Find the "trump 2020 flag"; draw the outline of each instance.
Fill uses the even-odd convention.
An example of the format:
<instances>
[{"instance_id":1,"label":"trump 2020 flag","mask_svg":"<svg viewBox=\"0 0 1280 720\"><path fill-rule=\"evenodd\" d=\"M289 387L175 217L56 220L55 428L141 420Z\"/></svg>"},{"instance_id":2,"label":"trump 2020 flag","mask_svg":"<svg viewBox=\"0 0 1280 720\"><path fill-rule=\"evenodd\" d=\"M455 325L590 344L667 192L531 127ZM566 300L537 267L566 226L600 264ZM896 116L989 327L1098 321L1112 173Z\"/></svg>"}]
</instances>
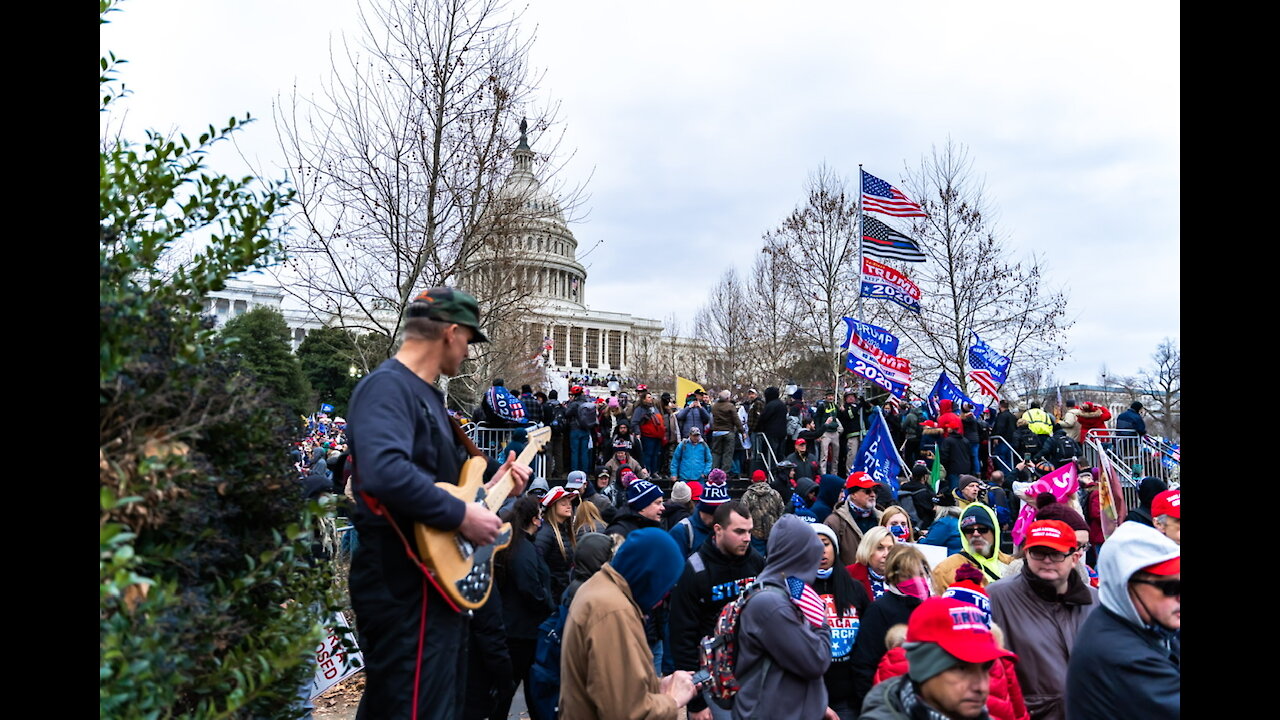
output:
<instances>
[{"instance_id":1,"label":"trump 2020 flag","mask_svg":"<svg viewBox=\"0 0 1280 720\"><path fill-rule=\"evenodd\" d=\"M1001 384L1005 383L1007 379L1007 373L1010 363L1010 358L999 354L980 338L977 333L970 331L974 338L974 343L969 349L968 354L970 367L976 370L982 370L989 371L991 377L996 383Z\"/></svg>"},{"instance_id":2,"label":"trump 2020 flag","mask_svg":"<svg viewBox=\"0 0 1280 720\"><path fill-rule=\"evenodd\" d=\"M848 348L852 337L856 335L865 342L874 345L881 351L889 355L896 355L900 339L884 328L867 323L848 317L842 317L847 326L846 338L842 345L843 348Z\"/></svg>"},{"instance_id":3,"label":"trump 2020 flag","mask_svg":"<svg viewBox=\"0 0 1280 720\"><path fill-rule=\"evenodd\" d=\"M893 499L898 499L899 487L898 476L901 469L901 464L888 427L878 406L872 424L859 448L853 470L867 472L878 483L891 488Z\"/></svg>"},{"instance_id":4,"label":"trump 2020 flag","mask_svg":"<svg viewBox=\"0 0 1280 720\"><path fill-rule=\"evenodd\" d=\"M980 416L984 409L984 405L976 402L964 394L951 380L943 370L927 398L931 409L936 417L939 412L939 400L944 399L952 400L952 406L958 411L963 403L973 404L975 415Z\"/></svg>"}]
</instances>

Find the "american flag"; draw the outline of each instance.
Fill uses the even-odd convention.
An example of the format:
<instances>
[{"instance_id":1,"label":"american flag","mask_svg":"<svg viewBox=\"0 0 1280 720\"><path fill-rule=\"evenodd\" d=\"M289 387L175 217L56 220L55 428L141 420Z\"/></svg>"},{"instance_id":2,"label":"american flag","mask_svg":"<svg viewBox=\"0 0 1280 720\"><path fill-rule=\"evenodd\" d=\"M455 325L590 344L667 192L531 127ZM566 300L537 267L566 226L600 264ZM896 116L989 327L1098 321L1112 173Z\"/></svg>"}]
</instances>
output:
<instances>
[{"instance_id":1,"label":"american flag","mask_svg":"<svg viewBox=\"0 0 1280 720\"><path fill-rule=\"evenodd\" d=\"M978 385L983 394L993 398L1000 399L997 383L994 380L989 370L972 370L968 373L967 377Z\"/></svg>"},{"instance_id":2,"label":"american flag","mask_svg":"<svg viewBox=\"0 0 1280 720\"><path fill-rule=\"evenodd\" d=\"M928 217L921 207L906 197L903 193L884 181L864 171L860 171L863 207L864 211L871 211L897 217Z\"/></svg>"},{"instance_id":3,"label":"american flag","mask_svg":"<svg viewBox=\"0 0 1280 720\"><path fill-rule=\"evenodd\" d=\"M901 400L897 396L892 393L889 393L887 403L897 410L901 411Z\"/></svg>"},{"instance_id":4,"label":"american flag","mask_svg":"<svg viewBox=\"0 0 1280 720\"><path fill-rule=\"evenodd\" d=\"M927 257L913 240L873 217L863 216L863 246L866 253L874 257L911 262L925 262Z\"/></svg>"},{"instance_id":5,"label":"american flag","mask_svg":"<svg viewBox=\"0 0 1280 720\"><path fill-rule=\"evenodd\" d=\"M788 577L786 581L790 595L794 604L801 610L806 619L814 625L820 627L826 623L827 613L827 605L811 586L794 577Z\"/></svg>"}]
</instances>

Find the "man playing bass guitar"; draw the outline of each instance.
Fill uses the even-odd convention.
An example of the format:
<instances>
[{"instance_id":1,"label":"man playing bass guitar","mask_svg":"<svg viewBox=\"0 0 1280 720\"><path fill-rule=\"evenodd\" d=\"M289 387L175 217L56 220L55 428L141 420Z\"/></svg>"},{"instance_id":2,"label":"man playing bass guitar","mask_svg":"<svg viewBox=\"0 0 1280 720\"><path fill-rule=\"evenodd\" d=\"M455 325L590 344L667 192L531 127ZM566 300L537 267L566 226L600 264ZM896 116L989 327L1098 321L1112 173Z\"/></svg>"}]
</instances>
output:
<instances>
[{"instance_id":1,"label":"man playing bass guitar","mask_svg":"<svg viewBox=\"0 0 1280 720\"><path fill-rule=\"evenodd\" d=\"M354 467L353 482L358 506L352 517L360 541L351 564L349 589L368 680L356 718L449 718L461 718L466 679L469 612L460 610L436 587L412 547L414 522L457 532L476 545L491 544L499 534L502 521L481 503L461 501L436 485L456 482L467 455L462 439L446 411L443 395L436 385L440 375L456 376L471 343L488 341L479 328L478 305L474 296L443 286L426 291L409 303L403 326L403 343L396 353L360 382L350 398L347 433ZM518 494L530 476L530 467L515 462L513 452L501 467L489 460L489 485L510 473Z\"/></svg>"}]
</instances>

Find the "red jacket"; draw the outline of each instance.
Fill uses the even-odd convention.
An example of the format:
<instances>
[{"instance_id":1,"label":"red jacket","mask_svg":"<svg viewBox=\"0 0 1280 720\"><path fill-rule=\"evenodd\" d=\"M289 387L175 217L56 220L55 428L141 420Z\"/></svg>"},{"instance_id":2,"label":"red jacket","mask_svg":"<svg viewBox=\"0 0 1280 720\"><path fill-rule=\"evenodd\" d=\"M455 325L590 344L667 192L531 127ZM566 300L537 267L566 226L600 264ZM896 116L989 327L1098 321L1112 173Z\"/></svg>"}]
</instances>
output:
<instances>
[{"instance_id":1,"label":"red jacket","mask_svg":"<svg viewBox=\"0 0 1280 720\"><path fill-rule=\"evenodd\" d=\"M1078 417L1080 444L1086 443L1088 430L1105 428L1107 421L1111 420L1112 416L1108 408L1102 405L1094 403L1093 410L1100 410L1102 414L1098 417Z\"/></svg>"},{"instance_id":2,"label":"red jacket","mask_svg":"<svg viewBox=\"0 0 1280 720\"><path fill-rule=\"evenodd\" d=\"M996 720L1029 720L1029 716L1017 678L1014 661L1009 658L1000 658L993 664L989 674L990 682L987 709L990 717ZM908 667L905 650L899 646L890 649L881 660L873 678L873 684L877 684L884 680L907 673Z\"/></svg>"},{"instance_id":3,"label":"red jacket","mask_svg":"<svg viewBox=\"0 0 1280 720\"><path fill-rule=\"evenodd\" d=\"M954 413L951 400L947 399L943 399L939 401L939 416L937 421L937 425L942 428L949 430L949 433L963 434L963 426L959 416Z\"/></svg>"},{"instance_id":4,"label":"red jacket","mask_svg":"<svg viewBox=\"0 0 1280 720\"><path fill-rule=\"evenodd\" d=\"M854 580L864 585L867 593L867 597L873 600L876 598L867 566L861 563L854 563L846 566L846 569Z\"/></svg>"}]
</instances>

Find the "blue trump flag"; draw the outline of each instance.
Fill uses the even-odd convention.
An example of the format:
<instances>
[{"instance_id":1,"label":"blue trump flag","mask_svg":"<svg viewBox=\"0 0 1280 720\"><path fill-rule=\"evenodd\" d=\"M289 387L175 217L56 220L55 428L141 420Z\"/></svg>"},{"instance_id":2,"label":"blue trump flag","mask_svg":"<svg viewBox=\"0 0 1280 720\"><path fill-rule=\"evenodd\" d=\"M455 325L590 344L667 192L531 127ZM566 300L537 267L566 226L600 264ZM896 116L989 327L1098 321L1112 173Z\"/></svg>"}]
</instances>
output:
<instances>
[{"instance_id":1,"label":"blue trump flag","mask_svg":"<svg viewBox=\"0 0 1280 720\"><path fill-rule=\"evenodd\" d=\"M898 499L899 489L898 475L903 466L880 408L876 407L876 412L870 428L859 447L853 470L867 472L874 481L890 488L894 499Z\"/></svg>"},{"instance_id":2,"label":"blue trump flag","mask_svg":"<svg viewBox=\"0 0 1280 720\"><path fill-rule=\"evenodd\" d=\"M974 344L969 348L968 355L971 368L975 370L984 370L989 371L994 381L998 384L1004 384L1007 380L1007 373L1010 363L1010 357L1002 356L983 341L976 332L971 331L975 340Z\"/></svg>"},{"instance_id":3,"label":"blue trump flag","mask_svg":"<svg viewBox=\"0 0 1280 720\"><path fill-rule=\"evenodd\" d=\"M897 355L899 339L886 329L848 317L842 317L847 326L847 332L842 347L848 349L850 342L850 336L857 334L864 341L873 345L888 355Z\"/></svg>"},{"instance_id":4,"label":"blue trump flag","mask_svg":"<svg viewBox=\"0 0 1280 720\"><path fill-rule=\"evenodd\" d=\"M944 399L951 400L953 406L957 411L963 403L970 403L974 408L975 415L981 416L985 406L976 402L964 394L950 379L943 370L927 398L930 408L935 418L939 413L939 400Z\"/></svg>"},{"instance_id":5,"label":"blue trump flag","mask_svg":"<svg viewBox=\"0 0 1280 720\"><path fill-rule=\"evenodd\" d=\"M330 413L334 411L334 406L330 404L326 403L322 403L319 412L326 413Z\"/></svg>"}]
</instances>

